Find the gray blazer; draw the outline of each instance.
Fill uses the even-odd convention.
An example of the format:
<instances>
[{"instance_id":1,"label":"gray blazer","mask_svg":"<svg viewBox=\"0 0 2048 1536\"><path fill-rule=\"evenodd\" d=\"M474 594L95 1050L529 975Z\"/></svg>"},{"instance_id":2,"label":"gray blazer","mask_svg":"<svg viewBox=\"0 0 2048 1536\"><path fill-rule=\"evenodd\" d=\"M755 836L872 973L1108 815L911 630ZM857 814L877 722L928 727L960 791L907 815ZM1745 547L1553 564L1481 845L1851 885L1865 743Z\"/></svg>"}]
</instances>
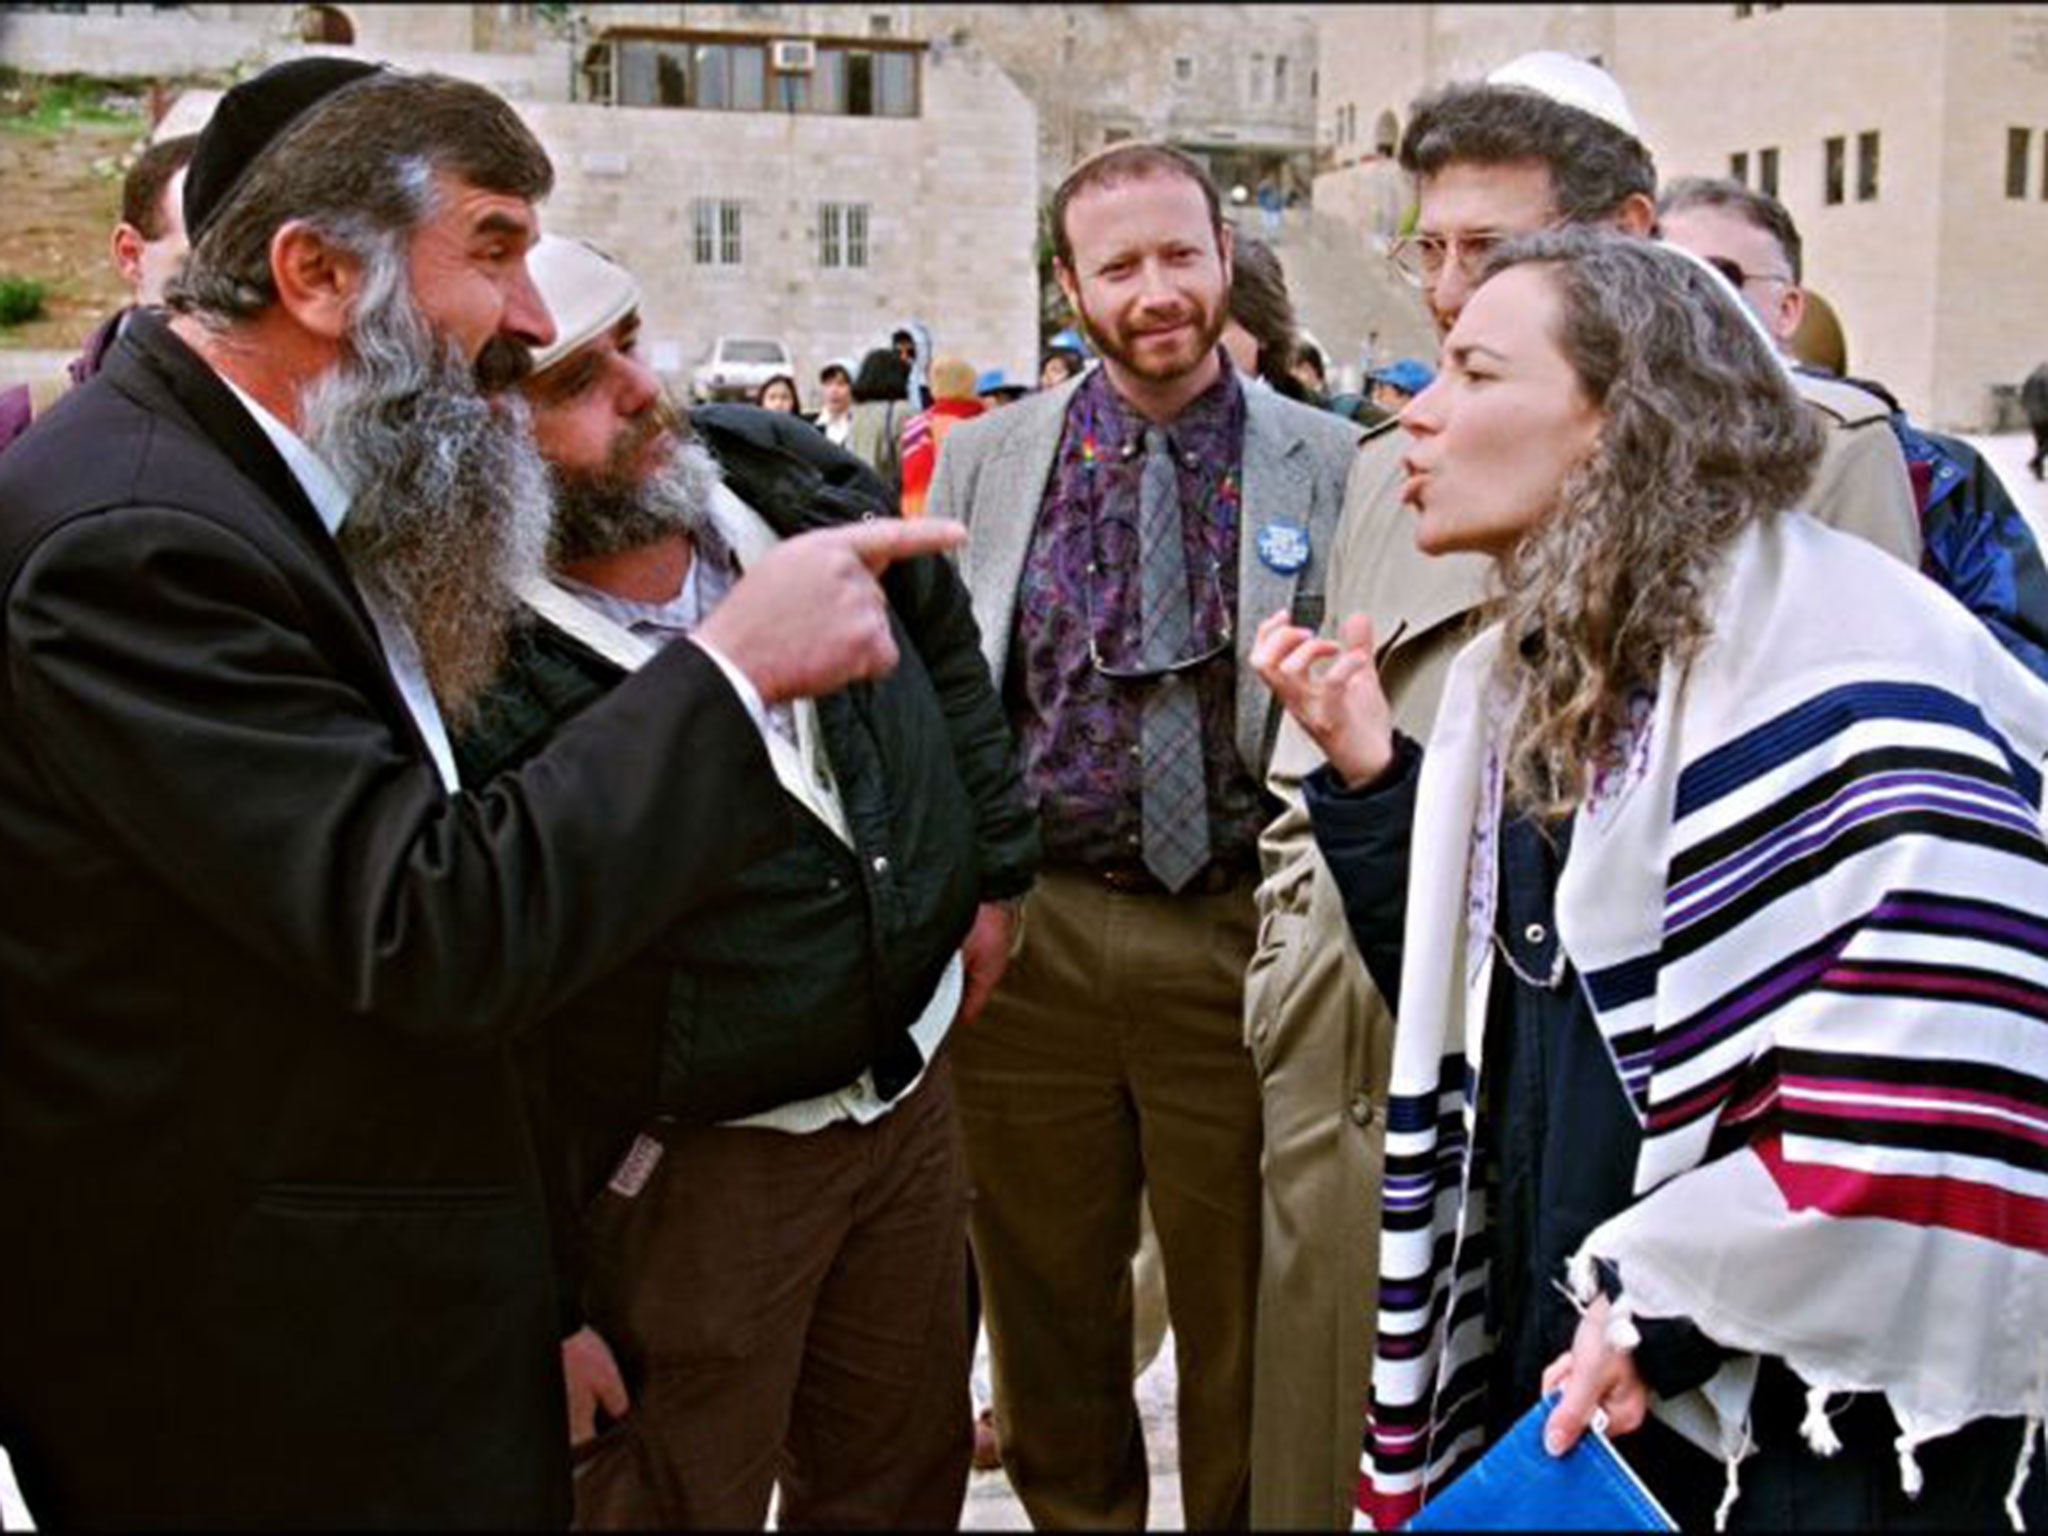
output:
<instances>
[{"instance_id":1,"label":"gray blazer","mask_svg":"<svg viewBox=\"0 0 2048 1536\"><path fill-rule=\"evenodd\" d=\"M1272 698L1247 662L1258 623L1276 609L1292 605L1298 592L1319 600L1347 477L1361 433L1357 426L1341 417L1287 400L1262 384L1247 380L1236 634L1236 738L1246 769L1262 778L1278 719ZM995 687L1002 691L1022 567L1055 462L1069 400L1080 383L1073 381L957 426L945 440L927 506L927 515L962 521L971 531L960 558ZM1258 533L1270 522L1288 522L1308 532L1309 558L1301 570L1283 574L1266 565L1258 555Z\"/></svg>"}]
</instances>

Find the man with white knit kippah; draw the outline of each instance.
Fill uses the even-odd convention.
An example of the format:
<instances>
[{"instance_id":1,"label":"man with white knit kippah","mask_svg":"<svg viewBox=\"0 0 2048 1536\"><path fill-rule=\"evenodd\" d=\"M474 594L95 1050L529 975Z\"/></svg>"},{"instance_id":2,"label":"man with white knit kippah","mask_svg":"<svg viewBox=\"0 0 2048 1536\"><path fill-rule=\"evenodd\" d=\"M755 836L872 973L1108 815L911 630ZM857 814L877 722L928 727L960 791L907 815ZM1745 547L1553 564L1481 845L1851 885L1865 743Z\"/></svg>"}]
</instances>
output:
<instances>
[{"instance_id":1,"label":"man with white knit kippah","mask_svg":"<svg viewBox=\"0 0 2048 1536\"><path fill-rule=\"evenodd\" d=\"M735 874L691 922L668 930L544 1025L531 1076L553 1181L571 1442L578 1447L577 1524L582 1529L759 1527L777 1485L787 1526L941 1528L958 1522L971 1443L964 1268L966 1194L945 1044L952 1026L973 1017L1009 957L1009 903L1032 882L1037 847L963 589L949 563L927 558L891 574L892 625L923 666L766 713L772 777L738 792L783 801L796 834L783 850ZM687 421L672 412L637 349L640 292L630 273L584 243L544 236L530 266L560 330L523 389L556 490L550 576L524 590L529 615L457 752L464 775L487 779L576 727L582 710L715 611L744 570L798 530L884 511L888 494L866 469L799 419L746 406L702 407Z\"/></svg>"}]
</instances>

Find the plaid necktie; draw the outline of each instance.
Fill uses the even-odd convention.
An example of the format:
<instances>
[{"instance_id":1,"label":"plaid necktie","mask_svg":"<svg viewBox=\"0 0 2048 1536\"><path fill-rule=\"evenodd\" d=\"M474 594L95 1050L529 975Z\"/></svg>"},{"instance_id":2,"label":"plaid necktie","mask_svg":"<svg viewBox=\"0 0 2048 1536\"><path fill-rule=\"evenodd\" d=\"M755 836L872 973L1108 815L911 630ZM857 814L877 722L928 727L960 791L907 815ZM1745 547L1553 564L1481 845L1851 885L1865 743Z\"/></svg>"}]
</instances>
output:
<instances>
[{"instance_id":1,"label":"plaid necktie","mask_svg":"<svg viewBox=\"0 0 2048 1536\"><path fill-rule=\"evenodd\" d=\"M1189 675L1167 672L1149 681L1140 727L1142 850L1144 865L1171 891L1177 893L1210 859L1209 820L1197 690ZM1141 665L1154 670L1168 667L1190 655L1192 623L1178 475L1167 434L1155 426L1147 428L1139 504Z\"/></svg>"}]
</instances>

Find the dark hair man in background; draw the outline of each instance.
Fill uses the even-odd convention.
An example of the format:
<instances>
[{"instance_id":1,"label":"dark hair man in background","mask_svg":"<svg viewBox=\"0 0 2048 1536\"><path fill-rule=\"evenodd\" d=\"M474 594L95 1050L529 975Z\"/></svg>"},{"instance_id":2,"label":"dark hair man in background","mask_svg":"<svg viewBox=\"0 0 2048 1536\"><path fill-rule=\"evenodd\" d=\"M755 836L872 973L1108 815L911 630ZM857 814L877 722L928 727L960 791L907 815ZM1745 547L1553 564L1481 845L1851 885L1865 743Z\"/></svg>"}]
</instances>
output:
<instances>
[{"instance_id":1,"label":"dark hair man in background","mask_svg":"<svg viewBox=\"0 0 2048 1536\"><path fill-rule=\"evenodd\" d=\"M130 293L130 302L96 326L68 367L65 379L15 386L0 393L0 450L20 435L36 412L49 407L66 387L84 382L98 370L122 329L138 307L158 305L187 250L181 201L185 169L198 136L189 134L164 139L144 148L123 179L121 214L110 239L112 262Z\"/></svg>"},{"instance_id":2,"label":"dark hair man in background","mask_svg":"<svg viewBox=\"0 0 2048 1536\"><path fill-rule=\"evenodd\" d=\"M852 374L844 361L834 360L824 365L818 374L820 408L810 419L836 448L845 446L851 429L854 400Z\"/></svg>"},{"instance_id":3,"label":"dark hair man in background","mask_svg":"<svg viewBox=\"0 0 2048 1536\"><path fill-rule=\"evenodd\" d=\"M1300 333L1281 262L1270 246L1256 237L1237 233L1232 240L1232 271L1227 320L1221 340L1239 374L1259 380L1290 399L1301 401L1305 393L1292 368Z\"/></svg>"}]
</instances>

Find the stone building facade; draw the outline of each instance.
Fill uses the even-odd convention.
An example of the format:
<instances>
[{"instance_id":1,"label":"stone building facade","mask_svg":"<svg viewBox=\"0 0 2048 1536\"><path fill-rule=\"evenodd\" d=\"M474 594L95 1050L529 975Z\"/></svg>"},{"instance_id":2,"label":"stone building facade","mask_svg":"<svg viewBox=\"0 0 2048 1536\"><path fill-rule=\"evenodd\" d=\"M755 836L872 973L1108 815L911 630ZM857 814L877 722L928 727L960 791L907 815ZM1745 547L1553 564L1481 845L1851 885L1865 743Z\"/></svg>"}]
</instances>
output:
<instances>
[{"instance_id":1,"label":"stone building facade","mask_svg":"<svg viewBox=\"0 0 2048 1536\"><path fill-rule=\"evenodd\" d=\"M2048 145L2048 5L1818 6L1663 5L1332 7L1321 16L1319 139L1333 166L1315 185L1316 206L1376 234L1390 233L1409 197L1390 155L1411 101L1422 91L1454 78L1474 78L1528 48L1549 47L1600 60L1622 82L1663 177L1734 174L1779 196L1802 229L1807 279L1843 317L1852 371L1884 382L1919 419L1954 430L1998 425L2000 397L2048 353Z\"/></svg>"},{"instance_id":2,"label":"stone building facade","mask_svg":"<svg viewBox=\"0 0 2048 1536\"><path fill-rule=\"evenodd\" d=\"M1034 378L1038 340L1035 222L1039 178L1036 111L1006 74L970 45L937 51L908 45L916 111L905 116L859 116L662 106L612 106L507 93L554 159L557 184L542 213L544 228L589 238L637 273L644 287L642 353L678 387L720 334L777 337L794 352L804 404L813 404L819 367L885 343L896 324L914 318L929 326L937 350ZM410 64L418 60L495 86L511 54L455 51L453 33L399 32L379 44L365 6L365 39L355 50ZM204 123L219 93L193 90L181 96L157 131L186 132ZM345 49L325 43L281 48L272 55Z\"/></svg>"},{"instance_id":3,"label":"stone building facade","mask_svg":"<svg viewBox=\"0 0 2048 1536\"><path fill-rule=\"evenodd\" d=\"M938 57L957 47L975 47L1006 71L1038 108L1040 174L1048 191L1074 161L1122 137L1156 137L1180 145L1204 160L1224 188L1242 184L1250 194L1264 176L1305 197L1309 189L1316 119L1317 37L1314 6L1061 4L1003 5L905 4L591 4L574 7L587 37L613 29L657 25L758 35L923 42Z\"/></svg>"}]
</instances>

